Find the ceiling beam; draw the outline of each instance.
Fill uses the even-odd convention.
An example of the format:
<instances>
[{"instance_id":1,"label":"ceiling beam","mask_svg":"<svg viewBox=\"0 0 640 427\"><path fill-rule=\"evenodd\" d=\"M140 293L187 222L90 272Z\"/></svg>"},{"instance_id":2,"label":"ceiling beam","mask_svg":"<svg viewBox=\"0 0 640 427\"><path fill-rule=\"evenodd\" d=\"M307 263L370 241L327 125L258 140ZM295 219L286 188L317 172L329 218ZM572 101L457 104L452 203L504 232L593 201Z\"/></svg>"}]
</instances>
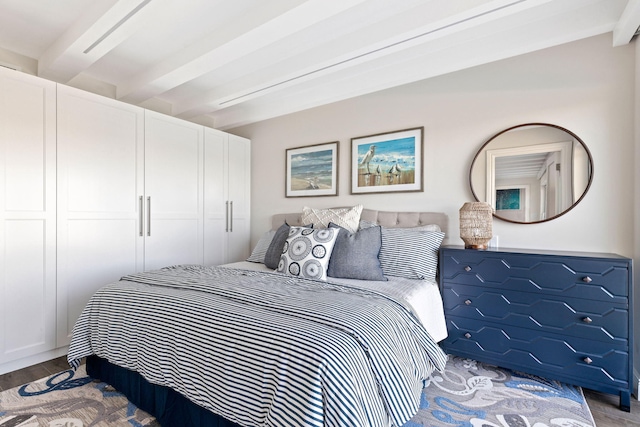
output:
<instances>
[{"instance_id":1,"label":"ceiling beam","mask_svg":"<svg viewBox=\"0 0 640 427\"><path fill-rule=\"evenodd\" d=\"M551 0L495 0L486 2L464 10L457 5L451 4L452 13L445 14L435 21L427 22L423 25L410 31L362 47L338 56L333 56L327 61L308 64L303 68L298 68L287 74L280 74L275 79L261 81L250 86L240 84L230 85L225 88L217 88L201 95L192 97L188 101L174 105L173 114L186 119L224 109L293 86L342 71L348 68L366 66L366 63L424 44L483 25L491 25L491 22L528 11L551 2ZM420 7L408 11L406 13L421 16L429 16L430 5L426 3Z\"/></svg>"},{"instance_id":2,"label":"ceiling beam","mask_svg":"<svg viewBox=\"0 0 640 427\"><path fill-rule=\"evenodd\" d=\"M640 0L629 0L613 32L613 46L615 47L625 45L629 43L640 27Z\"/></svg>"},{"instance_id":3,"label":"ceiling beam","mask_svg":"<svg viewBox=\"0 0 640 427\"><path fill-rule=\"evenodd\" d=\"M125 40L138 29L144 19L152 19L154 5L162 1L155 0L99 0L92 3L87 12L79 19L60 37L55 41L39 59L38 64L38 75L62 83L66 83L87 69L94 63Z\"/></svg>"},{"instance_id":4,"label":"ceiling beam","mask_svg":"<svg viewBox=\"0 0 640 427\"><path fill-rule=\"evenodd\" d=\"M595 2L583 6L582 0L575 0L572 8L566 1L567 7L549 18L546 12L532 10L507 19L508 28L501 22L489 22L484 29L476 28L439 43L437 47L418 47L383 60L373 61L360 69L339 72L316 79L313 86L305 85L292 86L272 94L210 113L202 112L212 118L217 129L226 130L247 124L347 99L492 62L544 49L612 31L621 12L608 10L605 3Z\"/></svg>"},{"instance_id":5,"label":"ceiling beam","mask_svg":"<svg viewBox=\"0 0 640 427\"><path fill-rule=\"evenodd\" d=\"M345 0L329 2L325 0L308 0L303 3L278 9L284 3L263 2L262 8L253 10L251 14L245 15L241 23L236 23L235 31L230 28L231 38L221 41L219 28L207 38L166 60L149 70L118 85L117 94L118 99L132 103L138 103L161 94L182 84L197 78L228 63L255 52L277 41L293 36L297 32L341 13L367 0ZM243 30L239 35L239 30Z\"/></svg>"}]
</instances>

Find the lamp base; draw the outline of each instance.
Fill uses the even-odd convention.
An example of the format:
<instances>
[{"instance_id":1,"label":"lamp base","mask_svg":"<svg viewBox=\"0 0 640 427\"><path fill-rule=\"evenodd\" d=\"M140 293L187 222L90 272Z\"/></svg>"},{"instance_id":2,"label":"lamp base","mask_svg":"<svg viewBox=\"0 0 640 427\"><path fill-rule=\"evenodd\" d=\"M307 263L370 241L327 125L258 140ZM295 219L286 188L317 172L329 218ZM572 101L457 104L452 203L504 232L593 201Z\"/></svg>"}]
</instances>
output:
<instances>
[{"instance_id":1,"label":"lamp base","mask_svg":"<svg viewBox=\"0 0 640 427\"><path fill-rule=\"evenodd\" d=\"M488 244L477 244L473 245L469 244L465 244L465 249L484 250L488 249Z\"/></svg>"}]
</instances>

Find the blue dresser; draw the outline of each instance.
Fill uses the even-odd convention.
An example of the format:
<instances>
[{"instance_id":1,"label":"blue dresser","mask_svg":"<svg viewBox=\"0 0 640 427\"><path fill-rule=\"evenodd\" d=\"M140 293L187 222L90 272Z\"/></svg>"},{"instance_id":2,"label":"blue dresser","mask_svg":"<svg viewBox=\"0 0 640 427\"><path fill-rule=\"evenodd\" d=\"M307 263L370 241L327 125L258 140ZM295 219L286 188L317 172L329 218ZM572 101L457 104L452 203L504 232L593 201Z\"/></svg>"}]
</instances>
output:
<instances>
[{"instance_id":1,"label":"blue dresser","mask_svg":"<svg viewBox=\"0 0 640 427\"><path fill-rule=\"evenodd\" d=\"M441 248L439 276L449 337L440 344L448 353L600 391L620 395L620 409L629 411L633 386L632 363L632 260L615 254L606 254L508 249L471 250L461 247L445 246Z\"/></svg>"}]
</instances>

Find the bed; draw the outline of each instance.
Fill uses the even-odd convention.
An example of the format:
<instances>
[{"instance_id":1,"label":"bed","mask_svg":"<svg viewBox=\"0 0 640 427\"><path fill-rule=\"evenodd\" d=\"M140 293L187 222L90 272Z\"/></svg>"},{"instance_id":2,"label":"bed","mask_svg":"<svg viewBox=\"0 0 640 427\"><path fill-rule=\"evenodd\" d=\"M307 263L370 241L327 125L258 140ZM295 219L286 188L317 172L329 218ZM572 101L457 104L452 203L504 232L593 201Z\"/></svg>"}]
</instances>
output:
<instances>
[{"instance_id":1,"label":"bed","mask_svg":"<svg viewBox=\"0 0 640 427\"><path fill-rule=\"evenodd\" d=\"M417 412L423 381L436 369L442 369L447 358L436 343L447 337L442 305L435 277L402 277L385 275L384 280L363 280L346 277L328 277L324 280L296 277L262 263L246 261L217 267L194 266L172 266L160 270L128 275L96 292L76 323L67 360L75 367L87 356L87 373L114 386L139 407L154 415L163 426L243 426L276 425L324 426L378 426L403 425ZM332 223L304 229L306 217L299 213L274 215L271 238L286 226L291 233L286 242L294 253L293 234L306 233L319 240L327 235L355 238L366 226L368 234L380 233L383 246L386 236L427 236L443 235L433 228L447 230L447 216L439 213L397 213L358 209L358 230L342 231ZM414 247L393 247L387 242L388 252L406 251L407 256L419 255ZM395 257L387 261L388 270L405 267L406 259L397 264ZM437 248L430 248L430 256L437 255Z\"/></svg>"}]
</instances>

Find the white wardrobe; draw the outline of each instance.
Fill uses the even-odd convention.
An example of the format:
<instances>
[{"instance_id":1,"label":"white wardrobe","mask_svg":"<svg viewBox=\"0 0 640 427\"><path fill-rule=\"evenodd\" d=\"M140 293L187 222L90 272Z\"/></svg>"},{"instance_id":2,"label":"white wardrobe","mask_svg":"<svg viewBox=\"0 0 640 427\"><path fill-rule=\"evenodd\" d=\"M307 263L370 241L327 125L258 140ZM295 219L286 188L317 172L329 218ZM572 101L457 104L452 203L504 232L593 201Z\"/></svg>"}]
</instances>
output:
<instances>
[{"instance_id":1,"label":"white wardrobe","mask_svg":"<svg viewBox=\"0 0 640 427\"><path fill-rule=\"evenodd\" d=\"M56 84L47 81L0 68L0 363L26 359L26 363L38 361L28 359L40 353L54 349L56 342L56 120Z\"/></svg>"},{"instance_id":2,"label":"white wardrobe","mask_svg":"<svg viewBox=\"0 0 640 427\"><path fill-rule=\"evenodd\" d=\"M204 265L217 265L247 259L249 249L246 243L250 240L250 162L245 161L250 157L250 140L213 129L207 128L204 134L205 174L204 179L207 196L205 200L204 239Z\"/></svg>"},{"instance_id":3,"label":"white wardrobe","mask_svg":"<svg viewBox=\"0 0 640 427\"><path fill-rule=\"evenodd\" d=\"M30 82L51 89L49 117L38 117L35 112L45 110L33 100L0 86L3 108L14 111L13 116L2 114L1 148L13 156L1 164L13 181L0 187L2 241L24 231L12 222L19 208L29 211L29 218L34 217L35 200L43 200L44 187L49 198L46 213L39 211L39 222L48 221L49 233L39 240L21 238L15 244L22 252L6 247L0 258L0 305L5 303L4 293L13 293L22 306L9 301L21 316L14 321L0 316L0 334L15 334L16 338L0 340L0 352L0 374L31 363L27 356L52 357L68 345L74 323L90 296L100 287L129 273L188 263L211 265L241 260L249 255L250 175L250 142L243 138L82 91L10 71L11 78ZM27 128L38 135L45 135L31 130L50 127L50 136L37 144L32 136L30 145L16 143L16 138L4 136ZM37 182L31 170L46 163L33 159L37 149L44 151L45 142L49 144L50 165L46 176ZM31 281L30 276L47 277L32 269L35 262L45 265L50 276L45 285ZM28 122L16 131L15 104L23 106ZM39 301L42 307L37 318L26 316L28 304ZM46 337L42 344L35 345L37 332ZM49 259L42 259L42 246L50 250ZM14 96L14 103L5 103L5 92ZM20 206L11 198L16 192L25 207ZM5 82L7 72L2 70L0 81ZM34 288L26 293L25 282ZM5 266L18 257L20 262ZM25 197L24 189L33 197Z\"/></svg>"}]
</instances>

